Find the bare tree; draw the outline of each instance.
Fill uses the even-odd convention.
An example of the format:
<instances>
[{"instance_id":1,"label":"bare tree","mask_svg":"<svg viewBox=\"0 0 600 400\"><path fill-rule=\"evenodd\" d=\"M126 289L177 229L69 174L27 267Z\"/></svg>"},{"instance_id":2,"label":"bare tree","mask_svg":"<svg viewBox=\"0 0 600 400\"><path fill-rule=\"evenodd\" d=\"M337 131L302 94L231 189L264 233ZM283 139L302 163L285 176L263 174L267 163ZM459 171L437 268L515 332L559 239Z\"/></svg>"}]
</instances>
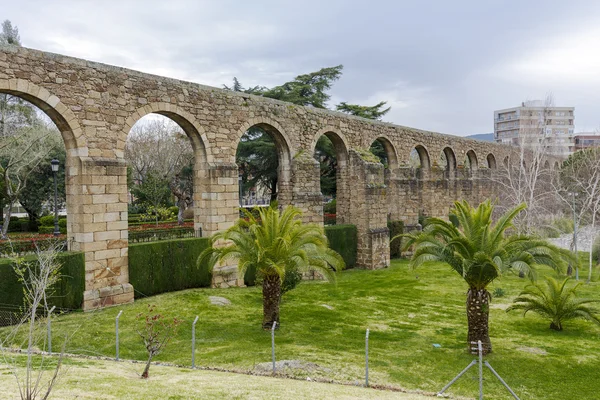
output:
<instances>
[{"instance_id":1,"label":"bare tree","mask_svg":"<svg viewBox=\"0 0 600 400\"><path fill-rule=\"evenodd\" d=\"M534 233L552 211L556 204L555 193L552 186L552 177L555 173L546 162L546 156L551 153L552 138L546 134L546 127L549 114L548 108L553 106L552 96L548 94L541 109L529 111L527 115L521 115L521 122L518 145L509 159L501 163L493 179L499 186L500 209L508 209L522 203L527 203L527 208L514 223L518 231L530 235Z\"/></svg>"},{"instance_id":2,"label":"bare tree","mask_svg":"<svg viewBox=\"0 0 600 400\"><path fill-rule=\"evenodd\" d=\"M148 309L146 313L141 313L136 317L144 322L143 328L137 331L143 342L148 354L148 359L144 370L141 376L144 380L148 378L152 359L161 352L166 345L177 332L177 328L181 321L175 318L170 321L166 320L164 316L156 312L156 306L152 305L148 305Z\"/></svg>"},{"instance_id":3,"label":"bare tree","mask_svg":"<svg viewBox=\"0 0 600 400\"><path fill-rule=\"evenodd\" d=\"M169 189L176 198L179 209L178 219L183 223L183 211L191 206L193 190L193 170L194 154L190 141L180 127L172 121L166 118L141 122L134 126L127 140L125 156L133 169L133 182L141 183L152 173L165 177L169 183Z\"/></svg>"},{"instance_id":4,"label":"bare tree","mask_svg":"<svg viewBox=\"0 0 600 400\"><path fill-rule=\"evenodd\" d=\"M592 251L595 234L595 228L598 212L600 212L600 149L596 148L591 148L577 152L572 155L563 163L558 178L554 184L555 191L559 196L565 206L573 212L576 221L588 221L591 234L589 252L589 265L587 282L591 280L593 264L593 258ZM575 277L579 279L578 270ZM574 239L574 245L576 245L575 238Z\"/></svg>"},{"instance_id":5,"label":"bare tree","mask_svg":"<svg viewBox=\"0 0 600 400\"><path fill-rule=\"evenodd\" d=\"M4 342L8 342L19 336L23 327L26 331L25 340L27 358L24 374L20 370L14 361L12 365L12 370L19 390L20 398L24 400L48 399L61 374L62 360L62 350L56 367L51 371L49 379L45 379L47 367L45 365L45 356L42 354L38 365L34 357L34 351L45 339L45 330L40 327L40 312L47 315L49 310L48 299L52 292L52 287L58 282L61 265L57 260L57 256L61 243L57 242L43 249L39 247L36 248L36 258L32 261L26 261L21 257L12 256L15 273L23 286L25 305L25 315ZM6 347L3 342L2 347Z\"/></svg>"}]
</instances>

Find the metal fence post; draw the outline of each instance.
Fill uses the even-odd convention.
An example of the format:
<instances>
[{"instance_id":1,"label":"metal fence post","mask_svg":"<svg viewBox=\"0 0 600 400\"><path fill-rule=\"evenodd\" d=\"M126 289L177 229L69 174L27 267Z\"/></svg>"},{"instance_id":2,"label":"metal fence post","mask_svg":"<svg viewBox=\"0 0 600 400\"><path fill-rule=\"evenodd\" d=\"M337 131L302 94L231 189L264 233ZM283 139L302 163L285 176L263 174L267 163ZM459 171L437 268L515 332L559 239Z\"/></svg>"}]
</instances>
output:
<instances>
[{"instance_id":1,"label":"metal fence post","mask_svg":"<svg viewBox=\"0 0 600 400\"><path fill-rule=\"evenodd\" d=\"M116 323L115 327L116 331L116 359L118 362L119 358L119 318L123 312L121 309L118 314L116 318Z\"/></svg>"},{"instance_id":2,"label":"metal fence post","mask_svg":"<svg viewBox=\"0 0 600 400\"><path fill-rule=\"evenodd\" d=\"M482 347L482 343L479 339L477 343L478 344L479 362L479 400L483 400L483 378L482 373L483 375L483 366Z\"/></svg>"},{"instance_id":3,"label":"metal fence post","mask_svg":"<svg viewBox=\"0 0 600 400\"><path fill-rule=\"evenodd\" d=\"M369 375L369 329L366 330L365 349L365 354L366 358L365 359L366 363L365 380L366 387L369 387L368 377Z\"/></svg>"},{"instance_id":4,"label":"metal fence post","mask_svg":"<svg viewBox=\"0 0 600 400\"><path fill-rule=\"evenodd\" d=\"M277 323L278 322L274 321L273 324L271 331L272 331L272 335L271 333L272 339L272 360L273 374L275 374L276 370L275 348L275 336L274 334Z\"/></svg>"},{"instance_id":5,"label":"metal fence post","mask_svg":"<svg viewBox=\"0 0 600 400\"><path fill-rule=\"evenodd\" d=\"M52 344L51 325L51 315L54 310L57 306L53 306L49 311L48 313L47 320L47 328L48 342L47 349L48 353L52 353Z\"/></svg>"},{"instance_id":6,"label":"metal fence post","mask_svg":"<svg viewBox=\"0 0 600 400\"><path fill-rule=\"evenodd\" d=\"M195 369L195 327L197 322L199 318L197 315L194 321L193 320L192 329L192 369Z\"/></svg>"}]
</instances>

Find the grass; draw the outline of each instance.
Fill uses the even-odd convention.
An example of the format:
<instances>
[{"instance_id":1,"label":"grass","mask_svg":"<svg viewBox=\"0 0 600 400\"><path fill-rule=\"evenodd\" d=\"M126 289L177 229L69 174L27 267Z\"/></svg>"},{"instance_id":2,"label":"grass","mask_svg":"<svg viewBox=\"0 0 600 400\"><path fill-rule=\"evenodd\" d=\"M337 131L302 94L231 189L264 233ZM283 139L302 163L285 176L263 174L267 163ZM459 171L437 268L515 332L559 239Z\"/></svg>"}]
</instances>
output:
<instances>
[{"instance_id":1,"label":"grass","mask_svg":"<svg viewBox=\"0 0 600 400\"><path fill-rule=\"evenodd\" d=\"M425 400L429 398L421 395L390 392L364 388L268 377L261 377L211 371L194 371L182 368L158 366L152 366L150 380L141 380L139 376L142 366L129 363L109 361L65 359L64 364L64 374L56 386L51 398L56 399L117 399L172 400L195 399L261 399L270 400L287 398L302 399L388 399ZM12 369L0 364L0 399L15 399L18 391ZM22 364L24 360L18 360L16 364ZM48 367L53 366L51 358ZM49 379L51 371L44 378ZM25 359L24 355L17 358Z\"/></svg>"},{"instance_id":2,"label":"grass","mask_svg":"<svg viewBox=\"0 0 600 400\"><path fill-rule=\"evenodd\" d=\"M309 367L284 371L290 375L357 383L364 381L364 351L365 329L370 328L370 382L429 392L438 391L474 358L466 352L465 285L461 278L443 264L429 264L415 271L409 269L406 261L394 261L389 269L375 271L353 270L344 271L335 285L322 282L305 282L285 296L281 308L281 328L276 334L276 355L278 360L302 360ZM53 348L58 349L64 337L69 336L66 352L110 356L115 355L114 320L120 310L124 311L120 321L120 358L143 360L146 354L134 328L140 325L135 316L145 310L148 304L154 304L167 316L183 319L178 335L157 359L184 365L191 364L191 324L196 315L200 317L196 329L196 364L240 371L255 371L271 360L270 333L261 330L262 314L260 288L198 289L166 294L136 301L136 304L89 313L75 313L56 318L53 323ZM600 390L597 374L600 328L585 321L568 321L563 332L550 331L548 322L532 314L524 318L518 313L507 314L504 310L528 282L513 275L503 277L490 287L490 292L501 287L506 295L493 299L491 307L490 330L494 351L487 359L522 399L548 399L583 398L594 398ZM454 395L473 397L478 391L477 368L473 368L448 391ZM487 370L484 385L485 399L506 399L508 393ZM597 298L599 283L581 286L580 295ZM223 296L233 304L227 307L211 305L208 296Z\"/></svg>"}]
</instances>

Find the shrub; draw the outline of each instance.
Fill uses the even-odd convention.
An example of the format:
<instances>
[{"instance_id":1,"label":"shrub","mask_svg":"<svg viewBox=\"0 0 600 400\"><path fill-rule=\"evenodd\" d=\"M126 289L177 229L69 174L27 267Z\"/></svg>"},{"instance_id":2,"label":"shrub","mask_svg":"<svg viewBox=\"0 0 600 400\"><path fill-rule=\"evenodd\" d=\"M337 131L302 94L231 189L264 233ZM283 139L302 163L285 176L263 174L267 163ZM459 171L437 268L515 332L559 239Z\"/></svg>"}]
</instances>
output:
<instances>
[{"instance_id":1,"label":"shrub","mask_svg":"<svg viewBox=\"0 0 600 400\"><path fill-rule=\"evenodd\" d=\"M499 297L497 298L504 297L506 295L505 290L501 288L495 288L493 292L493 297Z\"/></svg>"},{"instance_id":2,"label":"shrub","mask_svg":"<svg viewBox=\"0 0 600 400\"><path fill-rule=\"evenodd\" d=\"M183 215L184 220L193 220L194 216L194 212L193 208L186 208L188 209L184 210Z\"/></svg>"},{"instance_id":3,"label":"shrub","mask_svg":"<svg viewBox=\"0 0 600 400\"><path fill-rule=\"evenodd\" d=\"M593 260L596 260L596 262L600 263L600 236L597 236L594 241L592 249L592 254Z\"/></svg>"},{"instance_id":4,"label":"shrub","mask_svg":"<svg viewBox=\"0 0 600 400\"><path fill-rule=\"evenodd\" d=\"M39 218L39 222L41 226L53 226L54 224L54 215L47 215Z\"/></svg>"},{"instance_id":5,"label":"shrub","mask_svg":"<svg viewBox=\"0 0 600 400\"><path fill-rule=\"evenodd\" d=\"M140 221L145 222L152 222L157 220L160 221L166 221L175 219L176 215L171 212L170 209L163 207L157 207L149 206L145 214L140 215Z\"/></svg>"},{"instance_id":6,"label":"shrub","mask_svg":"<svg viewBox=\"0 0 600 400\"><path fill-rule=\"evenodd\" d=\"M81 308L83 301L83 293L85 289L85 258L84 253L78 252L65 252L59 254L57 258L61 263L60 275L61 277L56 285L52 288L53 294L49 298L49 303L59 308L68 309L77 309ZM22 285L18 280L13 268L13 261L10 259L0 259L0 304L18 306L23 306L23 289ZM25 256L25 261L36 261L36 256Z\"/></svg>"},{"instance_id":7,"label":"shrub","mask_svg":"<svg viewBox=\"0 0 600 400\"><path fill-rule=\"evenodd\" d=\"M389 230L389 237L392 238L398 235L403 234L404 226L403 221L388 221L387 225ZM398 258L401 256L401 252L402 240L400 239L396 239L390 243L390 258Z\"/></svg>"},{"instance_id":8,"label":"shrub","mask_svg":"<svg viewBox=\"0 0 600 400\"><path fill-rule=\"evenodd\" d=\"M329 247L340 254L346 263L346 268L354 267L356 263L357 241L357 230L356 226L348 224L343 225L325 226L325 233L329 241Z\"/></svg>"},{"instance_id":9,"label":"shrub","mask_svg":"<svg viewBox=\"0 0 600 400\"><path fill-rule=\"evenodd\" d=\"M168 207L169 212L173 214L174 215L178 215L179 209L179 207L177 206L170 206L172 207Z\"/></svg>"},{"instance_id":10,"label":"shrub","mask_svg":"<svg viewBox=\"0 0 600 400\"><path fill-rule=\"evenodd\" d=\"M552 223L553 227L555 227L560 233L564 234L568 234L573 233L574 229L574 222L572 218L562 217L558 217L560 218L555 218Z\"/></svg>"},{"instance_id":11,"label":"shrub","mask_svg":"<svg viewBox=\"0 0 600 400\"><path fill-rule=\"evenodd\" d=\"M141 294L146 296L191 288L209 287L212 280L212 275L205 262L199 269L196 264L198 257L203 250L209 246L209 238L192 238L186 239L173 240L136 244L130 244L128 253L129 259L129 270L130 282L136 290L136 298Z\"/></svg>"},{"instance_id":12,"label":"shrub","mask_svg":"<svg viewBox=\"0 0 600 400\"><path fill-rule=\"evenodd\" d=\"M576 290L581 283L576 284L570 288L567 287L567 283L571 278L568 277L561 282L551 277L546 277L545 285L541 283L527 286L515 300L513 304L506 310L508 312L512 310L523 310L523 315L530 311L534 312L547 319L551 320L550 329L560 331L563 329L562 323L567 320L576 319L586 319L600 325L600 319L598 316L598 310L591 308L588 304L600 302L598 299L583 299L577 298Z\"/></svg>"},{"instance_id":13,"label":"shrub","mask_svg":"<svg viewBox=\"0 0 600 400\"><path fill-rule=\"evenodd\" d=\"M336 214L336 199L333 199L333 200L325 204L323 208L323 212L326 214Z\"/></svg>"},{"instance_id":14,"label":"shrub","mask_svg":"<svg viewBox=\"0 0 600 400\"><path fill-rule=\"evenodd\" d=\"M54 232L54 225L50 225L52 226L39 226L38 231L41 234L53 234ZM61 234L65 234L68 232L67 231L66 227L60 227L59 225L59 230Z\"/></svg>"},{"instance_id":15,"label":"shrub","mask_svg":"<svg viewBox=\"0 0 600 400\"><path fill-rule=\"evenodd\" d=\"M128 207L128 214L131 215L137 214L141 214L146 212L146 208L144 205L138 204L129 204Z\"/></svg>"}]
</instances>

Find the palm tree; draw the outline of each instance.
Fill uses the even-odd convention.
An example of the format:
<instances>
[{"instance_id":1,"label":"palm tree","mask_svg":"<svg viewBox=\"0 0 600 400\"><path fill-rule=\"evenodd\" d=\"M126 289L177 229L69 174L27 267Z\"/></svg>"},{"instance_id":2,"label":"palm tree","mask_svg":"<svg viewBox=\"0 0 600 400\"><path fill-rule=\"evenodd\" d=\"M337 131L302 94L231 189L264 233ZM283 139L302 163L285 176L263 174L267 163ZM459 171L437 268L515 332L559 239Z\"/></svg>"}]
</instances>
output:
<instances>
[{"instance_id":1,"label":"palm tree","mask_svg":"<svg viewBox=\"0 0 600 400\"><path fill-rule=\"evenodd\" d=\"M288 206L281 214L276 207L261 208L256 218L250 211L233 226L225 231L214 235L211 239L211 247L203 252L198 259L199 263L208 258L211 269L216 263L237 262L239 274L243 276L248 268L255 268L258 278L262 280L263 310L263 329L270 329L275 321L279 326L279 311L282 283L286 274L298 271L316 270L329 280L334 280L336 271L342 270L345 266L343 259L338 253L330 249L322 227L310 224L303 224L299 218L301 213L298 209Z\"/></svg>"},{"instance_id":2,"label":"palm tree","mask_svg":"<svg viewBox=\"0 0 600 400\"><path fill-rule=\"evenodd\" d=\"M524 310L523 315L531 311L551 320L550 329L561 331L563 328L562 322L567 320L579 318L586 319L600 325L600 320L596 314L598 311L589 307L588 304L593 303L600 302L600 300L594 299L577 299L576 291L581 283L578 283L574 286L568 289L567 284L570 279L569 277L560 282L551 277L547 277L545 285L537 284L527 286L514 301L514 304L509 307L506 311L517 310Z\"/></svg>"},{"instance_id":3,"label":"palm tree","mask_svg":"<svg viewBox=\"0 0 600 400\"><path fill-rule=\"evenodd\" d=\"M415 268L428 261L440 261L446 263L462 277L468 285L466 308L468 321L468 345L481 340L485 354L492 351L488 328L490 294L487 290L487 286L506 271L521 273L535 279L535 265L547 265L558 270L568 253L553 246L544 241L521 235L507 237L506 231L513 227L512 221L526 206L522 204L508 211L494 224L492 218L494 207L489 200L474 208L465 201L455 202L450 214L451 223L438 218L427 218L422 232L412 235L401 235L409 238L404 248L415 246L410 265Z\"/></svg>"}]
</instances>

